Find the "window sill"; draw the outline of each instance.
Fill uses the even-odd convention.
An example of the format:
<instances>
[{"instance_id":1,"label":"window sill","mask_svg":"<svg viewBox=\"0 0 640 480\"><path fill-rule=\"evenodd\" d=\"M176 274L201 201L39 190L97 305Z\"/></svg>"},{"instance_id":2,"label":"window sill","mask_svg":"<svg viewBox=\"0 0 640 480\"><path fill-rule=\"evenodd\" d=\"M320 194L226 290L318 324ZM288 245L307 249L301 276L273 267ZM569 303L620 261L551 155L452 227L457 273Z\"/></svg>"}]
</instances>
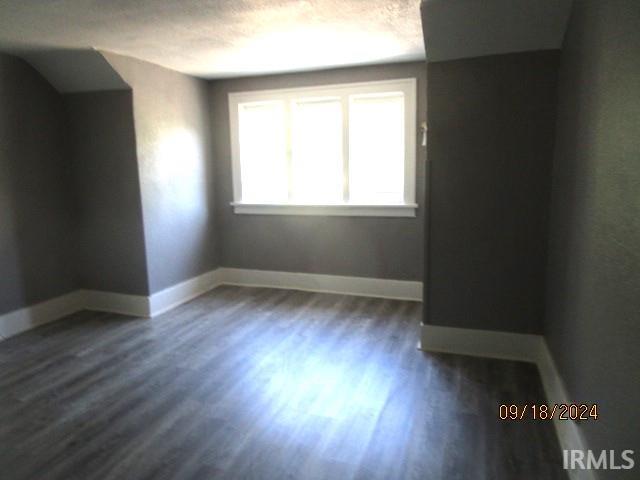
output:
<instances>
[{"instance_id":1,"label":"window sill","mask_svg":"<svg viewBox=\"0 0 640 480\"><path fill-rule=\"evenodd\" d=\"M342 204L328 205L284 204L259 204L236 202L231 202L235 214L274 215L304 215L327 216L357 216L380 217L415 217L416 204L371 205Z\"/></svg>"}]
</instances>

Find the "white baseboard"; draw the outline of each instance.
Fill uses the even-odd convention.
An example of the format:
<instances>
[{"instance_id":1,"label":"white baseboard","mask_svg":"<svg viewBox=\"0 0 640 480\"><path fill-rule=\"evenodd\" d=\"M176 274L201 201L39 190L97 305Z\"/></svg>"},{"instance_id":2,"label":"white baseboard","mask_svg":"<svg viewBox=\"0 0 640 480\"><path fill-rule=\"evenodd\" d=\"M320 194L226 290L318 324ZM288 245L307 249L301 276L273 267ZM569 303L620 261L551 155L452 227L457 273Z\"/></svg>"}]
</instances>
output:
<instances>
[{"instance_id":1,"label":"white baseboard","mask_svg":"<svg viewBox=\"0 0 640 480\"><path fill-rule=\"evenodd\" d=\"M4 314L0 316L0 337L5 339L57 319L75 312L81 309L83 304L82 294L77 291L27 307Z\"/></svg>"},{"instance_id":2,"label":"white baseboard","mask_svg":"<svg viewBox=\"0 0 640 480\"><path fill-rule=\"evenodd\" d=\"M537 364L548 402L552 404L567 404L574 403L568 393L545 340L543 339L537 360ZM563 421L555 419L554 424L555 428L562 450L580 450L584 451L588 450L588 444L577 423L571 420ZM592 470L568 470L570 480L597 480L598 476L596 471Z\"/></svg>"},{"instance_id":3,"label":"white baseboard","mask_svg":"<svg viewBox=\"0 0 640 480\"><path fill-rule=\"evenodd\" d=\"M207 292L218 286L222 283L221 269L216 269L173 286L153 294L148 298L149 302L149 315L153 317L166 312Z\"/></svg>"},{"instance_id":4,"label":"white baseboard","mask_svg":"<svg viewBox=\"0 0 640 480\"><path fill-rule=\"evenodd\" d=\"M43 324L84 309L109 312L145 318L154 317L170 310L222 284L232 285L280 288L333 293L421 301L422 297L422 282L384 279L313 274L224 268L219 268L147 296L88 290L81 290L0 316L0 340L4 339Z\"/></svg>"},{"instance_id":5,"label":"white baseboard","mask_svg":"<svg viewBox=\"0 0 640 480\"><path fill-rule=\"evenodd\" d=\"M422 324L421 329L421 349L426 350L475 356L536 362L539 356L539 351L542 340L541 336L535 335L483 330L428 325Z\"/></svg>"},{"instance_id":6,"label":"white baseboard","mask_svg":"<svg viewBox=\"0 0 640 480\"><path fill-rule=\"evenodd\" d=\"M150 317L148 297L107 292L82 290L78 290L68 294L1 315L0 316L0 341L82 310L90 310L110 312L140 317Z\"/></svg>"},{"instance_id":7,"label":"white baseboard","mask_svg":"<svg viewBox=\"0 0 640 480\"><path fill-rule=\"evenodd\" d=\"M568 395L564 384L543 336L527 334L439 326L422 324L421 329L420 350L431 351L529 362L537 364L548 404L566 404L573 403ZM562 450L588 450L587 442L574 421L554 419L553 423ZM592 470L567 470L571 480L597 480L596 472Z\"/></svg>"},{"instance_id":8,"label":"white baseboard","mask_svg":"<svg viewBox=\"0 0 640 480\"><path fill-rule=\"evenodd\" d=\"M149 297L141 295L133 295L110 292L87 290L80 290L83 305L83 309L116 313L138 317L150 317Z\"/></svg>"},{"instance_id":9,"label":"white baseboard","mask_svg":"<svg viewBox=\"0 0 640 480\"><path fill-rule=\"evenodd\" d=\"M221 285L230 285L260 287L280 288L364 296L421 301L422 297L422 282L314 274L255 270L228 268L219 268L156 293L149 297L149 316L156 316L174 308Z\"/></svg>"},{"instance_id":10,"label":"white baseboard","mask_svg":"<svg viewBox=\"0 0 640 480\"><path fill-rule=\"evenodd\" d=\"M157 316L193 299L220 285L220 268L185 281L148 296L138 295L130 295L117 293L96 291L82 291L85 309L118 313L131 316L148 318Z\"/></svg>"},{"instance_id":11,"label":"white baseboard","mask_svg":"<svg viewBox=\"0 0 640 480\"><path fill-rule=\"evenodd\" d=\"M231 285L279 288L328 293L335 293L351 295L418 301L422 300L423 283L418 281L413 281L317 274L226 268L220 268L220 283Z\"/></svg>"}]
</instances>

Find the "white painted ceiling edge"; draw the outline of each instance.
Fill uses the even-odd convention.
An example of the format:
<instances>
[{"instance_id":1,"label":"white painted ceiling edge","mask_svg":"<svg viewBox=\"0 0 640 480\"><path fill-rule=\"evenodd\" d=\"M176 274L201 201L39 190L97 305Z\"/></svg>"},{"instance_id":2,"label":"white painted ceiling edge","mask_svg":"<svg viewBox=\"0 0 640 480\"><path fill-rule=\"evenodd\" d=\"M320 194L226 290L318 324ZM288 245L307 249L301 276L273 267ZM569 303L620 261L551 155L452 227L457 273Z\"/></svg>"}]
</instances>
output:
<instances>
[{"instance_id":1,"label":"white painted ceiling edge","mask_svg":"<svg viewBox=\"0 0 640 480\"><path fill-rule=\"evenodd\" d=\"M433 62L500 54L561 48L571 8L572 0L421 0L422 20L425 39L427 61Z\"/></svg>"}]
</instances>

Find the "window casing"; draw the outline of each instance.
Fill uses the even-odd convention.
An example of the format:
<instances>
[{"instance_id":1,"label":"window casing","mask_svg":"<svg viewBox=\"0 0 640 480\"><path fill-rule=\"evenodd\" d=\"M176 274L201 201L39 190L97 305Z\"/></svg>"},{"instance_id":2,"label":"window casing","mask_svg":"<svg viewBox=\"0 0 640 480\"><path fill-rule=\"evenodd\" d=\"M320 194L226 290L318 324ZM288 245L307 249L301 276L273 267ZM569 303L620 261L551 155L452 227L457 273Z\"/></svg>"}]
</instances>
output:
<instances>
[{"instance_id":1,"label":"window casing","mask_svg":"<svg viewBox=\"0 0 640 480\"><path fill-rule=\"evenodd\" d=\"M230 126L234 199L232 203L235 213L368 216L415 216L416 94L416 79L406 79L302 88L235 93L229 93Z\"/></svg>"}]
</instances>

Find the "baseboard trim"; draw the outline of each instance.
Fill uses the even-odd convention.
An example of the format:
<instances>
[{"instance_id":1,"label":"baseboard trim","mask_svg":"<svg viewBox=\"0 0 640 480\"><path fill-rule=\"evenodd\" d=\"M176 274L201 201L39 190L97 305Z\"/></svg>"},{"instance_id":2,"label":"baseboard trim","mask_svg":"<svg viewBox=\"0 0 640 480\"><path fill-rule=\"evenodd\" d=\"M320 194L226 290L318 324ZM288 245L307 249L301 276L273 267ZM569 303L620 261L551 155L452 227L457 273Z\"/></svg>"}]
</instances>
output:
<instances>
[{"instance_id":1,"label":"baseboard trim","mask_svg":"<svg viewBox=\"0 0 640 480\"><path fill-rule=\"evenodd\" d=\"M421 324L420 350L429 351L530 362L537 365L548 404L567 404L572 403L545 340L543 336L539 335L449 327ZM555 419L553 423L562 450L588 450L587 443L576 422L569 420L563 421ZM597 473L592 470L567 470L570 480L597 480Z\"/></svg>"},{"instance_id":2,"label":"baseboard trim","mask_svg":"<svg viewBox=\"0 0 640 480\"><path fill-rule=\"evenodd\" d=\"M359 277L273 271L227 268L219 268L221 284L244 286L278 288L327 293L334 293L358 296L362 296L415 301L422 301L423 283L418 281L414 281Z\"/></svg>"},{"instance_id":3,"label":"baseboard trim","mask_svg":"<svg viewBox=\"0 0 640 480\"><path fill-rule=\"evenodd\" d=\"M0 315L0 338L5 339L23 332L37 327L80 310L83 304L82 293L75 291L34 305Z\"/></svg>"},{"instance_id":4,"label":"baseboard trim","mask_svg":"<svg viewBox=\"0 0 640 480\"><path fill-rule=\"evenodd\" d=\"M222 269L216 269L165 289L148 297L149 305L149 315L153 317L171 310L176 307L193 299L221 285Z\"/></svg>"},{"instance_id":5,"label":"baseboard trim","mask_svg":"<svg viewBox=\"0 0 640 480\"><path fill-rule=\"evenodd\" d=\"M373 278L328 275L226 268L218 268L165 289L148 296L89 290L79 290L38 304L0 315L0 341L30 329L82 310L95 310L146 318L155 317L197 297L221 285L232 285L292 289L299 290L417 301L422 301L422 282Z\"/></svg>"},{"instance_id":6,"label":"baseboard trim","mask_svg":"<svg viewBox=\"0 0 640 480\"><path fill-rule=\"evenodd\" d=\"M81 290L82 305L83 309L115 313L137 317L151 317L151 312L149 302L150 297L141 295L132 295L119 293L88 290Z\"/></svg>"},{"instance_id":7,"label":"baseboard trim","mask_svg":"<svg viewBox=\"0 0 640 480\"><path fill-rule=\"evenodd\" d=\"M537 364L548 402L554 404L564 404L575 403L568 394L563 380L557 368L547 344L544 338L541 343ZM573 421L562 421L555 419L554 425L562 450L580 450L584 451L588 450L588 444L577 423ZM570 480L597 480L598 476L597 472L593 470L568 470Z\"/></svg>"},{"instance_id":8,"label":"baseboard trim","mask_svg":"<svg viewBox=\"0 0 640 480\"><path fill-rule=\"evenodd\" d=\"M507 332L429 325L421 324L421 349L428 351L434 351L466 355L523 361L536 362L539 356L539 351L541 347L542 337L538 335L522 334Z\"/></svg>"}]
</instances>

